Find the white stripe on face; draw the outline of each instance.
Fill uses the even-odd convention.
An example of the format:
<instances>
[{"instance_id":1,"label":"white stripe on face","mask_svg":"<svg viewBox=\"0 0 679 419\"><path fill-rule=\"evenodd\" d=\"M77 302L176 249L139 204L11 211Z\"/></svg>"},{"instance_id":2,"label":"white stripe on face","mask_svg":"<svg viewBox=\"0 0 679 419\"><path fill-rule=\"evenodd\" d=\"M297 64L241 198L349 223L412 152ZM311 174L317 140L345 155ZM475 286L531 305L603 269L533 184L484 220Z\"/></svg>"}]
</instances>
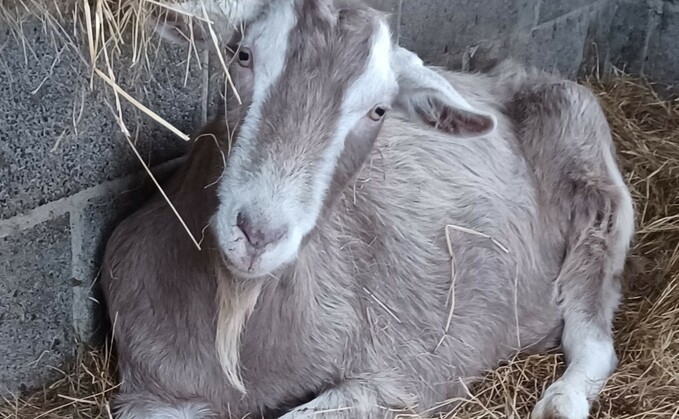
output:
<instances>
[{"instance_id":1,"label":"white stripe on face","mask_svg":"<svg viewBox=\"0 0 679 419\"><path fill-rule=\"evenodd\" d=\"M267 11L265 16L259 19L249 27L241 45L252 49L253 57L254 84L253 88L252 103L239 134L239 143L248 143L255 135L262 118L261 109L269 94L271 88L283 73L287 55L289 34L298 21L294 5L294 0L282 0L272 4Z\"/></svg>"},{"instance_id":2,"label":"white stripe on face","mask_svg":"<svg viewBox=\"0 0 679 419\"><path fill-rule=\"evenodd\" d=\"M386 23L382 21L374 35L370 57L364 73L351 85L345 94L342 109L343 116L357 113L355 117L366 115L376 104L390 105L398 91L398 87L396 77L391 65L392 46L391 33Z\"/></svg>"},{"instance_id":3,"label":"white stripe on face","mask_svg":"<svg viewBox=\"0 0 679 419\"><path fill-rule=\"evenodd\" d=\"M389 107L398 91L396 76L391 67L392 42L390 30L384 22L380 22L379 27L374 36L369 60L363 74L354 81L344 94L339 121L337 125L337 132L330 147L324 157L324 173L317 177L317 182L323 182L323 185L317 185L316 205L319 213L326 193L332 180L332 175L345 145L345 141L350 132L370 111L374 106L379 105Z\"/></svg>"},{"instance_id":4,"label":"white stripe on face","mask_svg":"<svg viewBox=\"0 0 679 419\"><path fill-rule=\"evenodd\" d=\"M263 16L257 19L249 28L240 46L250 48L252 55L252 68L254 84L252 88L252 95L251 104L243 121L226 172L226 178L233 178L244 172L249 162L249 156L254 147L253 143L262 122L262 108L268 97L271 89L281 76L284 70L287 54L289 33L295 26L297 22L297 16L294 5L294 0L279 0L271 5ZM232 182L221 182L219 189L219 195L227 197L234 192L231 190Z\"/></svg>"}]
</instances>

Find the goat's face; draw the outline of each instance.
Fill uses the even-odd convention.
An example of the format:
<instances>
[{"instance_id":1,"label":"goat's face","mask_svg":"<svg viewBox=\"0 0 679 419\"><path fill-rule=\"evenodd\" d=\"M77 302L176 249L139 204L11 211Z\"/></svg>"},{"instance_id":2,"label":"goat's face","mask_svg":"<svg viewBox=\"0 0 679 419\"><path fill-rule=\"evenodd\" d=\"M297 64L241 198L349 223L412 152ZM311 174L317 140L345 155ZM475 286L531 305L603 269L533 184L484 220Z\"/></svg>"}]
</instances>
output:
<instances>
[{"instance_id":1,"label":"goat's face","mask_svg":"<svg viewBox=\"0 0 679 419\"><path fill-rule=\"evenodd\" d=\"M475 113L440 76L423 66L416 56L393 45L387 23L383 15L361 4L318 0L280 0L271 3L262 15L246 29L230 71L244 103L248 105L219 188L220 205L213 219L212 226L228 266L236 276L245 278L266 276L294 260L306 235L316 226L319 216L360 167L371 149L386 115L393 105L402 105L420 115L425 122L446 127L447 122L451 132L471 132L476 135L492 128L492 118ZM407 100L398 100L399 91ZM456 108L450 109L451 100Z\"/></svg>"},{"instance_id":2,"label":"goat's face","mask_svg":"<svg viewBox=\"0 0 679 419\"><path fill-rule=\"evenodd\" d=\"M331 187L352 174L344 172L358 169L359 164L345 164L340 160L361 161L370 150L385 116L398 90L397 78L390 65L392 46L389 28L377 13L367 8L337 9L321 1L281 1L271 5L265 14L247 28L230 71L244 103L250 104L239 130L223 179L219 186L220 206L213 220L216 236L230 268L238 276L253 277L266 275L294 259L305 236L313 229L322 210L330 198Z\"/></svg>"}]
</instances>

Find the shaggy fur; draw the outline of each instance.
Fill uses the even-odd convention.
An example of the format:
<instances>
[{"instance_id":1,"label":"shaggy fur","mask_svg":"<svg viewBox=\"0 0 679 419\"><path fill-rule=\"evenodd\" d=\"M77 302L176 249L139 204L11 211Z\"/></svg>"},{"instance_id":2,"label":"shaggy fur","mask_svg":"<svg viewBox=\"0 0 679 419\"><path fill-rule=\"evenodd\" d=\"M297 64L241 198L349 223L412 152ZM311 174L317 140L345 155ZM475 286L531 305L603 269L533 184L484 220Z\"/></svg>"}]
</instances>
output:
<instances>
[{"instance_id":1,"label":"shaggy fur","mask_svg":"<svg viewBox=\"0 0 679 419\"><path fill-rule=\"evenodd\" d=\"M631 200L615 164L608 125L594 96L581 86L506 63L488 75L438 72L467 103L470 108L445 106L438 91L427 100L408 101L423 121L413 120L410 114L395 112L365 141L352 141L353 131L337 163L321 214L293 260L267 277L245 279L230 273L214 226L208 228L223 202L239 196L218 195L213 184L231 181L214 142L204 137L214 134L221 149L228 149L226 126L234 127L249 114L230 97L226 114L206 127L196 141L187 162L165 190L195 235L204 236L203 251L197 251L160 196L121 224L110 239L105 258L103 285L114 327L124 394L118 398L118 416L127 419L149 417L193 418L254 416L295 418L394 417L403 412L430 412L438 400L466 396L466 384L517 352L541 352L557 346L561 337L571 367L537 407L535 417L580 418L614 366L610 328L619 297L619 279L633 224ZM216 336L238 349L239 377L226 377L215 344ZM260 175L262 162L249 165L236 140L235 155L242 167ZM284 120L296 107L266 105ZM276 137L280 148L290 139ZM463 138L471 130L482 137ZM304 26L316 19L305 14Z\"/></svg>"}]
</instances>

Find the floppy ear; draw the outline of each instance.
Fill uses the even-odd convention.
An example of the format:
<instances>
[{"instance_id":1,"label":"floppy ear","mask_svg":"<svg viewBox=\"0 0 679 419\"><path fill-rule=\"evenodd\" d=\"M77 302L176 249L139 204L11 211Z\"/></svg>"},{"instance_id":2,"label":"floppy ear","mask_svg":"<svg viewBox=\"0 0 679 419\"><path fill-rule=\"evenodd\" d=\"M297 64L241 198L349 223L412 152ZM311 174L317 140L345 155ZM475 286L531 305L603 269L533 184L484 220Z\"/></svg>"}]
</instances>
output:
<instances>
[{"instance_id":1,"label":"floppy ear","mask_svg":"<svg viewBox=\"0 0 679 419\"><path fill-rule=\"evenodd\" d=\"M159 8L156 12L152 21L153 31L165 39L178 44L193 42L200 46L204 46L210 38L209 30L207 24L199 18L183 12L181 9Z\"/></svg>"},{"instance_id":2,"label":"floppy ear","mask_svg":"<svg viewBox=\"0 0 679 419\"><path fill-rule=\"evenodd\" d=\"M395 47L394 53L392 57L392 66L398 78L399 90L396 106L400 107L411 115L416 115L426 123L449 133L465 137L477 137L488 133L494 130L496 123L494 116L480 111L471 106L464 98L445 78L435 71L426 67L417 55L401 47Z\"/></svg>"},{"instance_id":3,"label":"floppy ear","mask_svg":"<svg viewBox=\"0 0 679 419\"><path fill-rule=\"evenodd\" d=\"M229 41L237 29L256 18L267 7L274 1L267 0L216 0L205 2L201 0L186 0L175 3L170 3L164 6L158 7L157 20L154 31L170 41L177 42L185 42L192 40L197 43L204 43L211 40L207 18L212 22L212 29L221 41Z\"/></svg>"}]
</instances>

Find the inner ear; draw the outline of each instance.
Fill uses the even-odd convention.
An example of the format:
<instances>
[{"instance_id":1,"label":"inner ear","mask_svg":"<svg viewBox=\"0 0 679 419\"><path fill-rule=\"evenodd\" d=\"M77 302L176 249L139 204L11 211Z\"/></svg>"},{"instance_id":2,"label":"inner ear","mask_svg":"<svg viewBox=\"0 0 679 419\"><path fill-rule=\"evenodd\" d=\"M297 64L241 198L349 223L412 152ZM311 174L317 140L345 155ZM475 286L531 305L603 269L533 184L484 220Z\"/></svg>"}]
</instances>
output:
<instances>
[{"instance_id":1,"label":"inner ear","mask_svg":"<svg viewBox=\"0 0 679 419\"><path fill-rule=\"evenodd\" d=\"M475 109L455 88L448 79L434 69L425 66L423 62L416 54L398 46L393 53L391 65L398 77L399 94L396 100L396 105L403 107L408 115L418 117L429 124L448 133L460 136L471 137L481 136L495 130L496 120L494 116Z\"/></svg>"},{"instance_id":2,"label":"inner ear","mask_svg":"<svg viewBox=\"0 0 679 419\"><path fill-rule=\"evenodd\" d=\"M438 128L455 135L470 137L482 136L489 133L495 129L495 120L492 116L456 108L450 106L440 105L440 114L435 122Z\"/></svg>"},{"instance_id":3,"label":"inner ear","mask_svg":"<svg viewBox=\"0 0 679 419\"><path fill-rule=\"evenodd\" d=\"M205 44L209 39L209 33L207 28L201 20L166 8L161 8L163 9L154 14L155 25L153 30L163 38L175 43L185 43L194 42L200 44Z\"/></svg>"},{"instance_id":4,"label":"inner ear","mask_svg":"<svg viewBox=\"0 0 679 419\"><path fill-rule=\"evenodd\" d=\"M447 102L438 98L429 98L419 105L415 104L415 112L426 122L433 127L454 135L464 137L476 137L485 135L493 131L496 125L496 121L493 116L475 111L466 109Z\"/></svg>"}]
</instances>

